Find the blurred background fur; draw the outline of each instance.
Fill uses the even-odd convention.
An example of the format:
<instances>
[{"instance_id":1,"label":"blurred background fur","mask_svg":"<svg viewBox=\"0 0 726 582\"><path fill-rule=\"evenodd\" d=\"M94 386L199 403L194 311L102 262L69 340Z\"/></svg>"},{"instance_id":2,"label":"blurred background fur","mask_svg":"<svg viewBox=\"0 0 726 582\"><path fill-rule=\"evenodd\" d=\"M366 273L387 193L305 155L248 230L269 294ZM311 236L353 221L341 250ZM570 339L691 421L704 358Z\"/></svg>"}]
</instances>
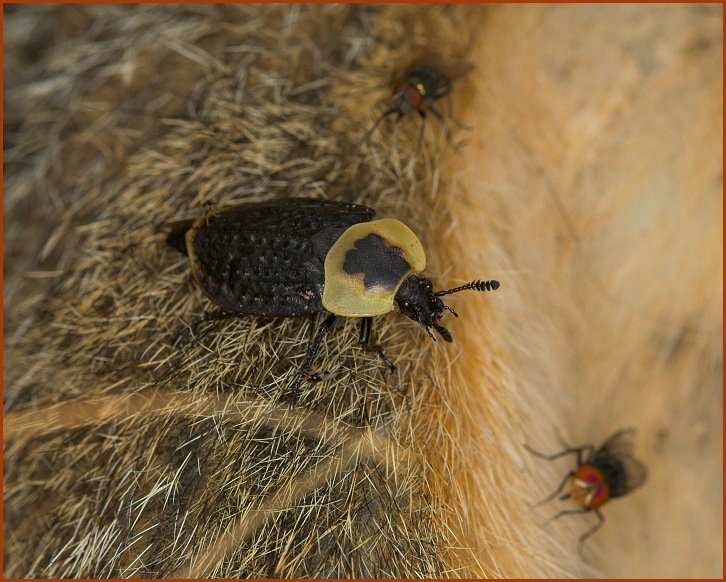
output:
<instances>
[{"instance_id":1,"label":"blurred background fur","mask_svg":"<svg viewBox=\"0 0 726 582\"><path fill-rule=\"evenodd\" d=\"M522 6L173 5L33 6L4 6L4 575L11 577L357 577L722 576L722 284L723 76L721 7L716 5ZM461 317L444 319L455 343L433 343L417 325L395 313L375 319L373 334L399 369L390 375L376 355L357 348L357 320L339 323L314 366L325 380L303 385L297 410L288 414L286 396L316 322L248 317L206 323L175 347L178 330L212 306L190 279L187 260L165 244L165 223L199 215L206 200L223 205L292 195L358 202L408 223L427 249L427 274L439 290L476 278L501 280L497 293L455 295L449 302ZM535 507L573 466L565 460L549 463L526 454L524 442L548 453L563 448L557 434L572 444L596 444L626 425L639 429L635 455L649 466L649 479L641 489L603 508L606 524L577 555L577 538L596 518L576 515L545 524L566 502ZM453 79L452 103L437 102L444 124L428 115L422 140L418 115L383 121L365 145L357 143L390 103L391 87L408 65L433 61Z\"/></svg>"}]
</instances>

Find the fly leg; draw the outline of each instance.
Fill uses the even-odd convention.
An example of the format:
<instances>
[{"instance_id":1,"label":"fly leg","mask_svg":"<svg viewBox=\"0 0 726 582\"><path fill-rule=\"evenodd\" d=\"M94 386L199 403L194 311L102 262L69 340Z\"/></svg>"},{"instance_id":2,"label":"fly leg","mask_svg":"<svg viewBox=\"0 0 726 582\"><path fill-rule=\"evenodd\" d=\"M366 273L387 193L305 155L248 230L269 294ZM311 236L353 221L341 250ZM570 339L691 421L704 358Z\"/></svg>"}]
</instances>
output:
<instances>
[{"instance_id":1,"label":"fly leg","mask_svg":"<svg viewBox=\"0 0 726 582\"><path fill-rule=\"evenodd\" d=\"M563 510L559 512L554 516L548 519L546 523L556 520L566 515L573 515L577 514L586 513L591 510L587 508L583 507L583 508L568 510Z\"/></svg>"},{"instance_id":2,"label":"fly leg","mask_svg":"<svg viewBox=\"0 0 726 582\"><path fill-rule=\"evenodd\" d=\"M578 546L578 552L584 560L584 552L583 554L584 543L589 537L602 527L605 521L605 519L599 509L595 509L595 512L598 518L598 522L579 537ZM572 515L586 513L590 511L588 508L584 507L580 509L568 510L562 510L546 522L548 523L557 519L565 515Z\"/></svg>"},{"instance_id":3,"label":"fly leg","mask_svg":"<svg viewBox=\"0 0 726 582\"><path fill-rule=\"evenodd\" d=\"M581 557L584 559L583 549L584 541L599 529L604 524L604 517L598 509L595 510L599 522L580 536L578 544L578 551ZM590 511L588 508L584 507L580 509L568 510L563 510L558 513L547 521L546 523L556 520L565 515L573 515L585 513Z\"/></svg>"},{"instance_id":4,"label":"fly leg","mask_svg":"<svg viewBox=\"0 0 726 582\"><path fill-rule=\"evenodd\" d=\"M446 97L447 97L448 111L448 116L452 121L456 125L460 128L467 131L472 131L473 127L464 124L456 119L453 114L453 106L451 94L447 92Z\"/></svg>"},{"instance_id":5,"label":"fly leg","mask_svg":"<svg viewBox=\"0 0 726 582\"><path fill-rule=\"evenodd\" d=\"M605 519L599 509L595 509L595 512L598 518L598 523L584 533L579 537L578 547L578 551L581 557L584 559L583 549L585 540L587 539L599 529L601 528L604 523Z\"/></svg>"},{"instance_id":6,"label":"fly leg","mask_svg":"<svg viewBox=\"0 0 726 582\"><path fill-rule=\"evenodd\" d=\"M570 471L565 477L560 484L556 490L551 494L537 503L535 506L539 506L549 502L559 495L567 483L572 477L574 475L574 471ZM564 499L569 497L569 492L562 498Z\"/></svg>"},{"instance_id":7,"label":"fly leg","mask_svg":"<svg viewBox=\"0 0 726 582\"><path fill-rule=\"evenodd\" d=\"M417 157L419 152L424 139L424 133L426 122L426 115L425 111L419 109L418 112L421 119L421 124L418 137L416 149L416 155Z\"/></svg>"},{"instance_id":8,"label":"fly leg","mask_svg":"<svg viewBox=\"0 0 726 582\"><path fill-rule=\"evenodd\" d=\"M577 454L577 467L583 465L583 451L589 451L584 457L584 459L588 459L591 455L594 449L593 445L584 445L580 447L569 447L560 452L549 455L540 452L525 444L524 447L529 453L537 457L550 461L552 461L569 454ZM536 506L544 504L552 500L559 495L562 490L575 473L571 470L564 478L556 490L550 495L538 502ZM562 499L569 497L567 493Z\"/></svg>"},{"instance_id":9,"label":"fly leg","mask_svg":"<svg viewBox=\"0 0 726 582\"><path fill-rule=\"evenodd\" d=\"M394 107L384 112L381 116L380 115L366 134L363 139L360 140L357 145L360 146L364 144L367 141L383 119L393 114L398 114L398 119L400 119L401 115L400 111L395 107Z\"/></svg>"},{"instance_id":10,"label":"fly leg","mask_svg":"<svg viewBox=\"0 0 726 582\"><path fill-rule=\"evenodd\" d=\"M594 449L593 445L585 445L578 447L569 447L560 452L549 455L540 452L533 449L529 445L525 444L524 447L530 454L546 460L552 461L568 454L577 454L577 463L578 467L583 464L583 451L590 450L585 459L589 458Z\"/></svg>"}]
</instances>

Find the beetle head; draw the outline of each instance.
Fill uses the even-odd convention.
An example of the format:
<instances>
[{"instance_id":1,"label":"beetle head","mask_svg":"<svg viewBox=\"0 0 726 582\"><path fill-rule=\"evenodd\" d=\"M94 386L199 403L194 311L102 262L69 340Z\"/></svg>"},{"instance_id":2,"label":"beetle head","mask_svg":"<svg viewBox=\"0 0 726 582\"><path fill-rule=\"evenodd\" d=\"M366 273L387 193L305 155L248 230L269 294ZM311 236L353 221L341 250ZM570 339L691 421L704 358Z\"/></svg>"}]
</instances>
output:
<instances>
[{"instance_id":1,"label":"beetle head","mask_svg":"<svg viewBox=\"0 0 726 582\"><path fill-rule=\"evenodd\" d=\"M428 328L432 327L448 342L452 342L452 337L448 330L438 323L446 307L442 300L433 293L433 284L429 280L412 274L403 282L396 295L395 300L402 314L410 318L424 326L431 337L435 339Z\"/></svg>"},{"instance_id":2,"label":"beetle head","mask_svg":"<svg viewBox=\"0 0 726 582\"><path fill-rule=\"evenodd\" d=\"M453 289L433 292L433 286L430 280L412 274L404 281L396 294L395 301L403 314L424 326L431 338L435 339L429 328L433 327L445 341L452 343L453 339L449 331L438 323L446 309L455 316L459 317L453 309L444 304L440 297L444 295L466 290L486 291L495 290L499 287L498 281L475 281Z\"/></svg>"}]
</instances>

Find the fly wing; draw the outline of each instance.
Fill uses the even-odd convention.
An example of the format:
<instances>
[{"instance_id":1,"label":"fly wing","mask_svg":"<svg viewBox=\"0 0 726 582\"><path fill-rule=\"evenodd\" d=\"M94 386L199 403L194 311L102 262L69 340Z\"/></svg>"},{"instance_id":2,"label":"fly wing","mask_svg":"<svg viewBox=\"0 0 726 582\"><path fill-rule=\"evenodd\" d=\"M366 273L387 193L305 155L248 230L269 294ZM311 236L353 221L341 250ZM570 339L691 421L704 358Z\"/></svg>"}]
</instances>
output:
<instances>
[{"instance_id":1,"label":"fly wing","mask_svg":"<svg viewBox=\"0 0 726 582\"><path fill-rule=\"evenodd\" d=\"M624 455L631 456L633 452L635 438L637 433L636 428L629 428L618 431L605 441L596 452L594 458L596 460L602 457L618 457Z\"/></svg>"},{"instance_id":2,"label":"fly wing","mask_svg":"<svg viewBox=\"0 0 726 582\"><path fill-rule=\"evenodd\" d=\"M354 224L371 220L376 212L364 206L316 199L283 199L216 209L194 222L187 232L185 239L194 277L211 300L222 308L242 314L276 316L295 316L315 313L323 309L321 300L324 281L324 258L330 246L345 229ZM173 230L168 240L171 245L179 239Z\"/></svg>"},{"instance_id":3,"label":"fly wing","mask_svg":"<svg viewBox=\"0 0 726 582\"><path fill-rule=\"evenodd\" d=\"M634 443L637 432L633 427L619 431L610 437L596 452L594 456L594 461L596 465L616 459L622 467L619 478L612 488L610 493L611 497L619 497L630 492L643 484L647 476L647 470L644 464L633 456Z\"/></svg>"},{"instance_id":4,"label":"fly wing","mask_svg":"<svg viewBox=\"0 0 726 582\"><path fill-rule=\"evenodd\" d=\"M644 464L632 456L621 456L619 459L624 469L624 478L620 480L616 487L611 488L610 497L619 497L627 494L639 487L644 483L647 477L647 470Z\"/></svg>"}]
</instances>

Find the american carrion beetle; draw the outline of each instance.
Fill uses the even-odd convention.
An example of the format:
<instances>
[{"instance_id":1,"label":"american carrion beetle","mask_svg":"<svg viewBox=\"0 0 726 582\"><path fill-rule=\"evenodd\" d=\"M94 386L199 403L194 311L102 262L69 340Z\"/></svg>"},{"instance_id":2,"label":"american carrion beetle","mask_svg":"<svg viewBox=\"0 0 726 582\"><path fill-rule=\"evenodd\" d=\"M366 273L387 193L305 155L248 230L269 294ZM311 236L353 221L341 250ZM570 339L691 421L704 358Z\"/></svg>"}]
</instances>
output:
<instances>
[{"instance_id":1,"label":"american carrion beetle","mask_svg":"<svg viewBox=\"0 0 726 582\"><path fill-rule=\"evenodd\" d=\"M440 296L464 290L489 291L499 288L498 281L474 281L454 289L434 292L432 282L418 275L425 267L426 261L423 247L413 232L403 223L391 218L373 220L376 211L361 205L316 199L279 199L224 208L212 208L201 218L173 223L167 243L188 255L193 277L211 301L225 310L240 315L295 317L326 311L330 313L320 326L293 385L291 406L303 379L307 375L324 337L330 330L337 316L362 317L360 343L383 354L379 347L368 346L372 317L392 311L396 304L404 315L423 325L433 340L430 328L434 328L447 342L453 341L450 332L438 323L445 310L457 314L442 302Z\"/></svg>"}]
</instances>

